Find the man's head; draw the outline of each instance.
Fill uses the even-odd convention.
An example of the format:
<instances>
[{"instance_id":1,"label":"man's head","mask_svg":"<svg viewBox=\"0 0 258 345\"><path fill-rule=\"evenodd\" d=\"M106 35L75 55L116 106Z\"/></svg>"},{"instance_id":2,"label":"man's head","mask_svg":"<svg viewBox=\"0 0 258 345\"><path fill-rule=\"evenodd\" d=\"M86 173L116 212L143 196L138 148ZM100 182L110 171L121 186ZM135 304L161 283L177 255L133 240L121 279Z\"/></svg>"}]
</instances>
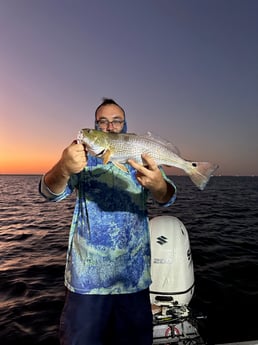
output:
<instances>
[{"instance_id":1,"label":"man's head","mask_svg":"<svg viewBox=\"0 0 258 345\"><path fill-rule=\"evenodd\" d=\"M104 98L102 103L98 106L95 112L95 128L102 131L107 132L122 133L126 133L127 129L127 126L125 118L125 113L124 109L120 106L112 99L110 99Z\"/></svg>"}]
</instances>

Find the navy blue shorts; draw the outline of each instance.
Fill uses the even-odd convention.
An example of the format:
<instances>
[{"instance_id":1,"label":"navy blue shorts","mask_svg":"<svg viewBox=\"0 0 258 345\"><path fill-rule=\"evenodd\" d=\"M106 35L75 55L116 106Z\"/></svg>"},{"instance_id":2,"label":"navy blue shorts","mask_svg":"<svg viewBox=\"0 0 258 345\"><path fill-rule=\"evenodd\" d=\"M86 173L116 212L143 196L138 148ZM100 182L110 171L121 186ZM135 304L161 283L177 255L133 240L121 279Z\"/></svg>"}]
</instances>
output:
<instances>
[{"instance_id":1,"label":"navy blue shorts","mask_svg":"<svg viewBox=\"0 0 258 345\"><path fill-rule=\"evenodd\" d=\"M115 295L84 295L73 293L68 290L60 322L60 341L61 345L152 345L152 316L149 293L148 289L136 293Z\"/></svg>"}]
</instances>

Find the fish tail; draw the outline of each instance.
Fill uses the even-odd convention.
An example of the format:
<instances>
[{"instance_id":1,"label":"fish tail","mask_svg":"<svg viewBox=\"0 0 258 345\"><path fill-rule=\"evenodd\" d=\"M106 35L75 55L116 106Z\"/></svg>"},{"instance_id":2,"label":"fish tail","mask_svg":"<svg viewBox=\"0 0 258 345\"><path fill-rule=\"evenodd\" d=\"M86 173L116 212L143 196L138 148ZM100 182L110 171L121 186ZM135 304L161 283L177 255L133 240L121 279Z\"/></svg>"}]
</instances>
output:
<instances>
[{"instance_id":1,"label":"fish tail","mask_svg":"<svg viewBox=\"0 0 258 345\"><path fill-rule=\"evenodd\" d=\"M193 183L201 190L203 190L207 184L210 178L214 172L218 167L218 165L216 164L211 163L207 162L192 162L190 171L188 171L189 176Z\"/></svg>"}]
</instances>

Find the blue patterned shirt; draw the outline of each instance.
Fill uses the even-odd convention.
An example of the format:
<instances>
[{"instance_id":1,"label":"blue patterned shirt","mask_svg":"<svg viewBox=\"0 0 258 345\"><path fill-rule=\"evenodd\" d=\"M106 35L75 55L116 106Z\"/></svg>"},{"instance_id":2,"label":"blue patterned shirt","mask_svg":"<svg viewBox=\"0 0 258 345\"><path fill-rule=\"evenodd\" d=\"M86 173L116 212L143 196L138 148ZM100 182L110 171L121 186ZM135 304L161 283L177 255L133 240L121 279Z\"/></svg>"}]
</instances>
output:
<instances>
[{"instance_id":1,"label":"blue patterned shirt","mask_svg":"<svg viewBox=\"0 0 258 345\"><path fill-rule=\"evenodd\" d=\"M65 274L65 285L71 291L82 294L111 294L132 293L148 288L151 282L150 271L150 251L149 232L147 212L147 205L148 191L139 184L135 176L136 171L131 166L126 164L128 172L123 171L112 163L102 164L102 160L88 155L88 164L80 174L72 175L63 193L55 195L47 188L42 179L41 184L41 194L53 201L60 201L72 193L75 188L78 192L70 231ZM165 206L171 205L175 201L175 196ZM172 183L161 170L167 182Z\"/></svg>"}]
</instances>

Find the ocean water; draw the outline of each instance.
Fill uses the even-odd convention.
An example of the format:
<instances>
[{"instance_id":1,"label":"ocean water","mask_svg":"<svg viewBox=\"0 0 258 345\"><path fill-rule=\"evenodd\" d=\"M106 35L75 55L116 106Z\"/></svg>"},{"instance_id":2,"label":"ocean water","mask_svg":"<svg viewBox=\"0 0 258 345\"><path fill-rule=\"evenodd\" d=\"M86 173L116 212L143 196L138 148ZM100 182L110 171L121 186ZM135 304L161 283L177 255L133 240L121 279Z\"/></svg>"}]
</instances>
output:
<instances>
[{"instance_id":1,"label":"ocean water","mask_svg":"<svg viewBox=\"0 0 258 345\"><path fill-rule=\"evenodd\" d=\"M213 177L204 191L199 191L186 176L172 177L178 188L178 197L176 203L169 208L163 209L149 202L149 217L163 214L177 216L185 224L190 238L195 270L195 293L191 303L192 308L206 315L205 330L210 344L258 339L257 317L253 316L258 311L258 177ZM16 176L0 176L0 344L7 345L22 343L27 345L46 344L58 344L58 328L60 314L63 306L65 290L63 284L64 265L70 224L74 205L74 196L59 203L47 203L38 193L39 176Z\"/></svg>"}]
</instances>

